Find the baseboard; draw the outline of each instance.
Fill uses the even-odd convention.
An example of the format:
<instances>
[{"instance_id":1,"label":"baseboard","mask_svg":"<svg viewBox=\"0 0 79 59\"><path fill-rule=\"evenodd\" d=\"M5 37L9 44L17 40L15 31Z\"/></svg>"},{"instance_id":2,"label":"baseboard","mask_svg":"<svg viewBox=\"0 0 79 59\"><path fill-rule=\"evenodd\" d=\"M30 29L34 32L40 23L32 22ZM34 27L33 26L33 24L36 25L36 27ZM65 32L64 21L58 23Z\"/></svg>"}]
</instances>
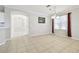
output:
<instances>
[{"instance_id":1,"label":"baseboard","mask_svg":"<svg viewBox=\"0 0 79 59\"><path fill-rule=\"evenodd\" d=\"M46 33L42 34L34 34L30 35L30 37L41 36L46 35L50 35L52 33Z\"/></svg>"},{"instance_id":2,"label":"baseboard","mask_svg":"<svg viewBox=\"0 0 79 59\"><path fill-rule=\"evenodd\" d=\"M26 36L29 37L29 35L22 35L22 36L10 37L9 40L11 40L22 37Z\"/></svg>"},{"instance_id":3,"label":"baseboard","mask_svg":"<svg viewBox=\"0 0 79 59\"><path fill-rule=\"evenodd\" d=\"M70 37L75 40L79 40L79 38L77 37Z\"/></svg>"}]
</instances>

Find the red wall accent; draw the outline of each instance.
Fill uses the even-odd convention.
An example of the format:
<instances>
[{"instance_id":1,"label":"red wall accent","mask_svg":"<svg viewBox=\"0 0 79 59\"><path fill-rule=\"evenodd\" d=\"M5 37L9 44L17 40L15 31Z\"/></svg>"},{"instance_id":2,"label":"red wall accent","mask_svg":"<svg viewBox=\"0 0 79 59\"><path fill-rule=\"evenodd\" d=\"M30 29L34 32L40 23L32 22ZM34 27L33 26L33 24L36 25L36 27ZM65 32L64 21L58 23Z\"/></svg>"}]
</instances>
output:
<instances>
[{"instance_id":1,"label":"red wall accent","mask_svg":"<svg viewBox=\"0 0 79 59\"><path fill-rule=\"evenodd\" d=\"M54 19L52 19L52 33L54 33Z\"/></svg>"},{"instance_id":2,"label":"red wall accent","mask_svg":"<svg viewBox=\"0 0 79 59\"><path fill-rule=\"evenodd\" d=\"M68 13L68 37L72 37L71 32L71 13Z\"/></svg>"}]
</instances>

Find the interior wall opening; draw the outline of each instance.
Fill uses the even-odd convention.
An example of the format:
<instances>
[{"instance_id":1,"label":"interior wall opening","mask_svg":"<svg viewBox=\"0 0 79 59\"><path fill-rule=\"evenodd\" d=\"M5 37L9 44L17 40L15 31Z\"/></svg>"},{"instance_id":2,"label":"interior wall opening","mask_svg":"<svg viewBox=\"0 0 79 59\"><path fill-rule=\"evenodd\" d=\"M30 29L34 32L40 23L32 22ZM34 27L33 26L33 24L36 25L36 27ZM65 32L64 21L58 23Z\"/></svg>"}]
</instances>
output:
<instances>
[{"instance_id":1,"label":"interior wall opening","mask_svg":"<svg viewBox=\"0 0 79 59\"><path fill-rule=\"evenodd\" d=\"M28 16L25 15L19 12L12 12L11 15L11 38L16 37L23 36L24 35L28 35L29 33L29 25Z\"/></svg>"},{"instance_id":2,"label":"interior wall opening","mask_svg":"<svg viewBox=\"0 0 79 59\"><path fill-rule=\"evenodd\" d=\"M54 34L60 36L67 36L67 15L61 15L63 16L58 16L54 18Z\"/></svg>"}]
</instances>

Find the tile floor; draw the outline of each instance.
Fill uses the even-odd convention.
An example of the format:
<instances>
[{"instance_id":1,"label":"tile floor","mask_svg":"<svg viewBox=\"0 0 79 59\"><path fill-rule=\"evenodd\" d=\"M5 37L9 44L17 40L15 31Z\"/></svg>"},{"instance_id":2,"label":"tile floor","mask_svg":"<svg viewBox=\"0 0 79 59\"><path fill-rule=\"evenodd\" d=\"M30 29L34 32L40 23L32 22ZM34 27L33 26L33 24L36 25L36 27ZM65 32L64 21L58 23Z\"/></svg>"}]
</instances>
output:
<instances>
[{"instance_id":1,"label":"tile floor","mask_svg":"<svg viewBox=\"0 0 79 59\"><path fill-rule=\"evenodd\" d=\"M7 43L1 46L0 47L0 52L3 53L78 53L79 51L79 40L75 40L68 37L64 37L53 35L44 35L42 36L30 37L24 36L16 38L10 39L12 40L7 41Z\"/></svg>"}]
</instances>

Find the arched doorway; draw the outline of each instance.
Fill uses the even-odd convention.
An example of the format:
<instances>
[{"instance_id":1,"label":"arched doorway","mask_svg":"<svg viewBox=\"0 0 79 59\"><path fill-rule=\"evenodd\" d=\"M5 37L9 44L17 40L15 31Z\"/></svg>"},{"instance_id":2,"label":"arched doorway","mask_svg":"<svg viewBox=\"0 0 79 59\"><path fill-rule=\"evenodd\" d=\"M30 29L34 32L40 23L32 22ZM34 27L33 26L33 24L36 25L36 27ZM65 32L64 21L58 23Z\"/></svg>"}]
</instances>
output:
<instances>
[{"instance_id":1,"label":"arched doorway","mask_svg":"<svg viewBox=\"0 0 79 59\"><path fill-rule=\"evenodd\" d=\"M11 12L11 38L16 37L23 36L24 35L28 35L29 31L29 25L28 16L27 16L24 14L23 13L14 11L15 12Z\"/></svg>"}]
</instances>

